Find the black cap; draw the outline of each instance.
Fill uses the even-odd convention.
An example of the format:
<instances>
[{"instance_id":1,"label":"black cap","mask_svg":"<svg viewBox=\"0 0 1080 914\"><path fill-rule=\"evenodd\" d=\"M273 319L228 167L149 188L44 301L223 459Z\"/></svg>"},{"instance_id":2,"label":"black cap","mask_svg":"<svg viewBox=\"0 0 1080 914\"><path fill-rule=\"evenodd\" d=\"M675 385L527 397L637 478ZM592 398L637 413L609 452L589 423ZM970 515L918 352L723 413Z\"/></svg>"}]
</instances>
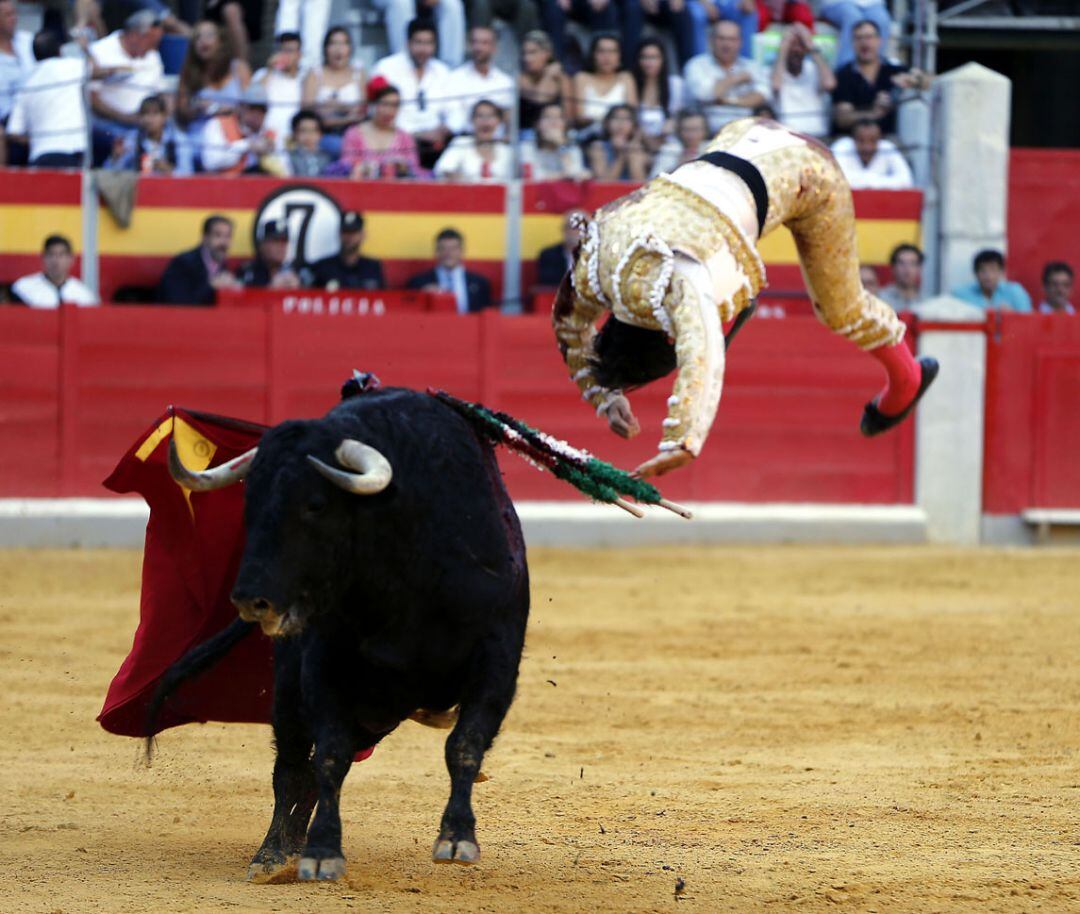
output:
<instances>
[{"instance_id":1,"label":"black cap","mask_svg":"<svg viewBox=\"0 0 1080 914\"><path fill-rule=\"evenodd\" d=\"M260 235L260 240L264 241L275 240L288 240L289 236L287 220L283 219L270 220L263 224Z\"/></svg>"},{"instance_id":2,"label":"black cap","mask_svg":"<svg viewBox=\"0 0 1080 914\"><path fill-rule=\"evenodd\" d=\"M342 214L340 230L342 233L363 231L364 226L364 218L362 214L357 211L347 211Z\"/></svg>"}]
</instances>

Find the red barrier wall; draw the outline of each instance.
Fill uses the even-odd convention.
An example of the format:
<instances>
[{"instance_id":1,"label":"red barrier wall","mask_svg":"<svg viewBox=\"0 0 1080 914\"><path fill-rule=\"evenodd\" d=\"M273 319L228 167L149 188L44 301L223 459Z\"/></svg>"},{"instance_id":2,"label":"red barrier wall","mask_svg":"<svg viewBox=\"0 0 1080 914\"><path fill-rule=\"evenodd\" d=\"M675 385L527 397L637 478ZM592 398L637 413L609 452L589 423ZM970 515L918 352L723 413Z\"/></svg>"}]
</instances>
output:
<instances>
[{"instance_id":1,"label":"red barrier wall","mask_svg":"<svg viewBox=\"0 0 1080 914\"><path fill-rule=\"evenodd\" d=\"M462 317L435 313L377 317L283 314L278 311L106 307L45 312L0 308L0 497L103 495L100 482L139 433L169 403L264 422L322 414L335 402L340 385L354 367L377 372L385 383L418 387L441 386L462 397L481 400L628 468L654 453L670 385L666 380L632 396L646 432L630 443L614 437L578 397L553 344L546 317L508 318L495 313ZM862 404L880 385L879 369L870 359L810 318L751 321L732 348L721 409L703 457L664 483L672 498L707 500L902 503L912 500L913 426L870 441L856 431ZM518 498L576 499L577 493L512 456L502 461L513 494Z\"/></svg>"},{"instance_id":2,"label":"red barrier wall","mask_svg":"<svg viewBox=\"0 0 1080 914\"><path fill-rule=\"evenodd\" d=\"M984 463L984 512L990 514L1015 514L1030 507L1080 508L1080 318L1058 315L993 315L987 348L986 415Z\"/></svg>"},{"instance_id":3,"label":"red barrier wall","mask_svg":"<svg viewBox=\"0 0 1080 914\"><path fill-rule=\"evenodd\" d=\"M1026 288L1036 305L1042 300L1041 271L1047 261L1064 260L1080 271L1080 151L1070 150L1022 149L1011 149L1008 196L1008 275Z\"/></svg>"}]
</instances>

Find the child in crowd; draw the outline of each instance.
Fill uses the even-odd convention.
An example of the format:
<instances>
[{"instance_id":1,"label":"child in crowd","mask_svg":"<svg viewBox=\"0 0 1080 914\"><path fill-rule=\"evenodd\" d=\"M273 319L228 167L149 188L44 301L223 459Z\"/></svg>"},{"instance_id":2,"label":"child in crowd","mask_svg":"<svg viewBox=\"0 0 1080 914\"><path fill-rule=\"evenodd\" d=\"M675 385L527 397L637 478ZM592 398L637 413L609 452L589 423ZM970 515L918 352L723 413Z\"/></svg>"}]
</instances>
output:
<instances>
[{"instance_id":1,"label":"child in crowd","mask_svg":"<svg viewBox=\"0 0 1080 914\"><path fill-rule=\"evenodd\" d=\"M289 145L288 168L290 175L298 177L316 177L322 175L331 161L331 156L320 147L323 136L323 127L321 119L317 113L308 109L303 109L292 117L291 125L292 131Z\"/></svg>"},{"instance_id":2,"label":"child in crowd","mask_svg":"<svg viewBox=\"0 0 1080 914\"><path fill-rule=\"evenodd\" d=\"M106 169L117 171L136 171L143 175L164 175L179 174L177 167L177 143L176 128L169 119L166 101L161 95L151 95L142 100L138 112L138 129L136 133L127 137L119 137L115 140L111 157L105 163Z\"/></svg>"}]
</instances>

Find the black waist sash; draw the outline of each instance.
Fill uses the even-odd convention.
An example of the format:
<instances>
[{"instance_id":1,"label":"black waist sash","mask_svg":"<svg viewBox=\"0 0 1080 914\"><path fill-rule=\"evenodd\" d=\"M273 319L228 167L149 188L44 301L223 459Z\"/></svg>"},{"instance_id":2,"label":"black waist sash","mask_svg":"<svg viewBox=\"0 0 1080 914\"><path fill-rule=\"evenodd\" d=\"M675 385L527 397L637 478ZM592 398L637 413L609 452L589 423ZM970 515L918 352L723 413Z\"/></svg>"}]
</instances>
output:
<instances>
[{"instance_id":1,"label":"black waist sash","mask_svg":"<svg viewBox=\"0 0 1080 914\"><path fill-rule=\"evenodd\" d=\"M755 201L759 231L757 236L760 237L766 221L768 209L768 196L765 182L759 170L749 161L723 151L713 151L700 156L696 161L703 161L715 166L729 170L743 180L750 190Z\"/></svg>"}]
</instances>

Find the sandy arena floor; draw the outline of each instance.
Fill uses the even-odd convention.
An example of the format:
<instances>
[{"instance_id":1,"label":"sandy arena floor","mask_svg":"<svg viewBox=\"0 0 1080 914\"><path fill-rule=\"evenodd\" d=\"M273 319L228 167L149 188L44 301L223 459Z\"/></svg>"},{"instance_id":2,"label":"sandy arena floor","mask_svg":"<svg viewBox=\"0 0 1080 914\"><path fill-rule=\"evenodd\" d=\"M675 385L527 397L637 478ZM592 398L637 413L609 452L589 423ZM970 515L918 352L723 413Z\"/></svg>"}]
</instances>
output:
<instances>
[{"instance_id":1,"label":"sandy arena floor","mask_svg":"<svg viewBox=\"0 0 1080 914\"><path fill-rule=\"evenodd\" d=\"M927 549L746 548L533 554L533 615L517 701L485 769L492 779L475 790L483 859L477 868L435 867L428 856L448 790L439 733L407 723L348 778L343 806L348 876L339 884L246 885L246 863L263 836L271 806L269 727L208 725L168 731L151 770L136 765L137 742L107 735L93 722L110 679L128 648L136 620L139 555L125 552L0 552L0 912L509 912L795 911L960 912L1080 911L1080 554L1075 551L938 551Z\"/></svg>"}]
</instances>

